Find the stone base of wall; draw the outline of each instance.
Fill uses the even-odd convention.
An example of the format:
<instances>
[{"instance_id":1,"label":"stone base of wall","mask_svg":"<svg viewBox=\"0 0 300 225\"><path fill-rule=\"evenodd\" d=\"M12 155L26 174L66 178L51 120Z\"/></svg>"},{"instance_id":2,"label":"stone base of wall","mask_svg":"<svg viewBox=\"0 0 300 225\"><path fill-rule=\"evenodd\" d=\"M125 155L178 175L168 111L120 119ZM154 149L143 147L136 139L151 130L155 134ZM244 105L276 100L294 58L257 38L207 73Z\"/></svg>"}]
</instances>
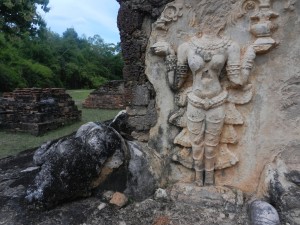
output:
<instances>
[{"instance_id":1,"label":"stone base of wall","mask_svg":"<svg viewBox=\"0 0 300 225\"><path fill-rule=\"evenodd\" d=\"M65 89L57 88L48 88L44 89L38 88L27 88L23 89L16 89L15 91L8 93L4 93L2 98L0 98L0 128L6 130L26 132L36 135L42 134L50 130L53 130L63 125L77 121L81 119L81 112L77 107L71 97L65 91Z\"/></svg>"},{"instance_id":2,"label":"stone base of wall","mask_svg":"<svg viewBox=\"0 0 300 225\"><path fill-rule=\"evenodd\" d=\"M117 80L115 81L111 81L101 86L96 90L90 93L90 94L87 99L83 102L83 107L87 108L91 108L112 109L124 109L125 107L125 94L124 81L120 80L121 81Z\"/></svg>"}]
</instances>

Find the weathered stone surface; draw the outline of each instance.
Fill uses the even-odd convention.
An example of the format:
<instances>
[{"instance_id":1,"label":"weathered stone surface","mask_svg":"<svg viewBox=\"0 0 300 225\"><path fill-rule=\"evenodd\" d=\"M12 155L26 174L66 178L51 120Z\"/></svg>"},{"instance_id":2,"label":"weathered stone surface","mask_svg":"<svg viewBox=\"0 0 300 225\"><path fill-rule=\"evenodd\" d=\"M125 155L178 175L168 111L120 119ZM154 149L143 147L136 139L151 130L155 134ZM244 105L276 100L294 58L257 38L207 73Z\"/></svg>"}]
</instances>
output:
<instances>
[{"instance_id":1,"label":"weathered stone surface","mask_svg":"<svg viewBox=\"0 0 300 225\"><path fill-rule=\"evenodd\" d=\"M151 103L154 99L153 90L150 86L151 86L147 80L145 73L145 57L146 49L151 29L151 21L157 18L165 5L172 0L155 1L151 0L143 1L135 1L119 0L120 8L118 16L118 26L120 31L122 51L125 63L123 70L123 76L125 80L125 98L126 104L131 112L135 111L136 115L144 114L144 108L140 113L140 105L146 105L148 111L152 112L156 111L153 104ZM132 126L140 131L148 131L150 128L156 121L156 112L147 117L129 118ZM142 127L137 121L144 121ZM145 84L149 88L145 89ZM150 96L148 95L150 90Z\"/></svg>"},{"instance_id":2,"label":"weathered stone surface","mask_svg":"<svg viewBox=\"0 0 300 225\"><path fill-rule=\"evenodd\" d=\"M282 1L278 0L266 1L230 1L194 0L186 2L182 0L168 1L152 1L126 0L120 1L121 5L119 20L126 16L124 12L134 11L133 17L141 12L138 25L136 24L132 30L119 21L122 44L127 45L137 39L132 49L123 52L126 56L124 71L125 82L128 87L128 122L132 128L132 136L137 140L147 142L149 153L157 152L159 164L164 166L155 169L159 177L170 182L186 181L191 182L195 177L195 173L191 168L195 168L192 147L187 135L188 131L185 110L181 114L182 118L175 118L175 114L186 105L187 88L177 94L170 82L169 72L179 68L176 72L183 72L185 67L179 67L173 59L181 63L186 63L180 51L187 48L178 48L187 42L190 50L194 45L193 38L198 37L198 48L189 52L189 56L193 55L197 59L202 58L208 70L213 61L207 53L211 53L212 59L216 50L221 48L218 44L210 45L214 38L202 43L201 35L214 32L226 23L221 32L216 37L230 37L230 41L240 48L234 66L229 69L230 62L220 70L216 79L220 78L220 85L229 92L224 108L226 112L219 146L214 149L214 154L203 153L209 159L216 157L216 165L206 169L215 169L215 185L235 187L249 194L267 198L275 207L283 218L285 213L293 216L296 221L298 211L294 199L298 198L298 174L300 170L299 143L299 46L299 41L296 37L300 34L298 23L300 7L297 1ZM273 170L280 174L280 185L266 185L261 189L261 182L268 178L270 174L262 172L273 162L274 158L280 158L286 165L287 170L277 164ZM151 86L150 102L154 107L156 118L153 124L147 119L146 106L137 105L144 102L148 90L141 88L150 81ZM193 81L192 71L201 64L202 60L194 60L190 57L187 65L189 77L183 87L188 87ZM244 88L230 87L230 83L238 82L228 76L239 70L238 65L242 67L241 71ZM133 101L136 89L144 91L138 101ZM211 147L216 145L207 139L204 143ZM203 96L204 103L213 104ZM209 134L218 134L220 130L215 130ZM177 154L176 161L172 162L171 158ZM140 138L148 132L148 138ZM278 210L283 204L286 210ZM174 56L168 58L166 52ZM159 44L168 42L169 46ZM273 184L276 176L272 176ZM273 197L268 199L270 192ZM144 50L146 40L148 45ZM288 183L285 188L281 188Z\"/></svg>"},{"instance_id":3,"label":"weathered stone surface","mask_svg":"<svg viewBox=\"0 0 300 225\"><path fill-rule=\"evenodd\" d=\"M285 175L287 180L297 185L298 186L300 186L300 171L293 170L291 171L286 174Z\"/></svg>"},{"instance_id":4,"label":"weathered stone surface","mask_svg":"<svg viewBox=\"0 0 300 225\"><path fill-rule=\"evenodd\" d=\"M134 202L119 210L115 207L109 204L104 207L102 200L98 197L90 197L62 204L54 208L45 211L32 208L24 201L27 187L33 182L34 177L38 171L34 171L22 173L26 168L33 167L32 157L35 151L31 150L23 153L15 157L11 157L4 159L0 159L0 223L11 225L76 225L80 224L99 225L115 225L121 223L131 225L141 224L142 225L152 225L156 223L169 221L169 224L181 224L185 225L198 224L233 225L250 225L247 214L247 204L239 204L244 201L234 199L236 196L236 190L228 191L224 194L220 188L220 193L215 191L216 197L214 197L214 191L206 191L211 195L198 195L195 201L189 201L182 199L177 199L171 200L171 185L167 190L167 197L160 200L154 200L150 198L140 202ZM183 186L179 189L175 186L172 192L176 191L182 195L186 194L181 192ZM223 207L227 205L238 205L238 208ZM213 202L212 206L204 205L205 202ZM186 190L192 190L189 184ZM186 192L187 196L192 192ZM196 196L196 192L192 195ZM109 197L106 201L109 201Z\"/></svg>"},{"instance_id":5,"label":"weathered stone surface","mask_svg":"<svg viewBox=\"0 0 300 225\"><path fill-rule=\"evenodd\" d=\"M164 201L164 200L168 200L168 198L169 198L165 189L159 188L155 191L154 195L154 199Z\"/></svg>"},{"instance_id":6,"label":"weathered stone surface","mask_svg":"<svg viewBox=\"0 0 300 225\"><path fill-rule=\"evenodd\" d=\"M0 160L0 223L11 225L28 224L80 224L85 222L89 224L99 224L87 220L87 218L98 221L98 211L103 213L103 224L118 224L119 220L118 216L114 219L114 215L118 215L118 211L111 207L102 205L100 201L104 189L113 191L111 195L104 200L109 201L113 192L125 190L126 194L133 200L142 200L151 195L157 187L156 182L150 167L149 156L142 152L142 148L134 143L128 142L127 144L130 151L126 154L120 146L126 142L114 131L122 126L118 118L123 116L121 112L117 119L109 122L114 128L101 124L91 123L83 125L75 134L43 145L38 151L31 150L14 157L10 157ZM69 204L65 202L76 197L86 197L91 193L98 198L92 197L87 199L74 201ZM39 206L53 207L57 203L62 203L55 208L45 211L39 210ZM127 222L134 221L138 214L132 215L128 214ZM34 166L32 158L36 164L41 165L41 168ZM33 200L36 204L28 204L28 200ZM104 140L102 135L104 130L107 135ZM128 168L122 167L128 163ZM128 162L124 159L124 154L127 158ZM108 195L106 191L104 195Z\"/></svg>"},{"instance_id":7,"label":"weathered stone surface","mask_svg":"<svg viewBox=\"0 0 300 225\"><path fill-rule=\"evenodd\" d=\"M115 192L112 196L111 201L110 199L109 203L115 205L119 207L122 207L126 205L128 201L128 199L124 194L119 192Z\"/></svg>"},{"instance_id":8,"label":"weathered stone surface","mask_svg":"<svg viewBox=\"0 0 300 225\"><path fill-rule=\"evenodd\" d=\"M98 210L100 210L100 211L106 207L108 205L106 203L101 203L98 207L97 206Z\"/></svg>"},{"instance_id":9,"label":"weathered stone surface","mask_svg":"<svg viewBox=\"0 0 300 225\"><path fill-rule=\"evenodd\" d=\"M128 196L132 196L135 200L140 201L146 198L144 196L149 196L153 194L158 185L159 178L155 174L153 166L155 166L153 162L153 158L149 156L151 154L144 152L143 147L134 142L128 141L127 143L130 154L130 160L128 166L129 178L127 182L127 187L124 193Z\"/></svg>"},{"instance_id":10,"label":"weathered stone surface","mask_svg":"<svg viewBox=\"0 0 300 225\"><path fill-rule=\"evenodd\" d=\"M132 129L133 130L140 132L147 131L156 124L157 120L157 116L155 108L155 104L154 100L150 100L148 105L146 110L147 110L145 115L143 115L144 109L141 109L140 106L131 108L132 109L127 108L127 110L136 112L136 115L128 117L128 124Z\"/></svg>"},{"instance_id":11,"label":"weathered stone surface","mask_svg":"<svg viewBox=\"0 0 300 225\"><path fill-rule=\"evenodd\" d=\"M278 0L262 2L258 1L219 1L218 3L208 0L186 2L181 0L176 0L167 5L163 1L158 9L159 13L154 16L153 11L147 8L149 1L144 1L142 7L140 1L121 1L121 8L127 6L126 10L132 10L136 12L146 12L141 26L136 26L136 31L121 33L123 43L139 36L139 41L149 39L146 51L142 52L134 48L139 58L129 57L124 69L127 83L132 84L132 90L136 90L135 85L144 85L147 80L152 84L154 91L154 102L157 118L155 123L146 123L145 108L135 108L139 101L131 101L128 108L130 116L129 123L133 128L134 138L139 139L141 134L150 129L148 141L149 147L159 153L166 166L174 153L181 152L179 141L174 144L175 138L182 129L169 122L170 117L182 106L184 98L180 93L176 95L168 82L168 71L166 66L164 57L160 57L166 46L155 46L156 43L170 43L169 53L178 56L181 44L188 43L192 46L194 42L192 37L199 37L198 42L202 44L199 32L211 34L214 30L210 29L212 25L217 29L227 21L226 25L218 37L226 36L230 37L230 43L235 43L240 49L238 62L242 68L241 73L244 87L240 89L236 87L232 88L225 85L224 81L233 70L222 68L223 72L219 74L221 85L228 89L228 101L225 108L226 112L225 123L220 146L216 150L215 184L233 186L249 193L255 192L265 165L271 161L279 152L283 151L282 158L291 166L299 165L299 159L297 151L290 145L297 145L299 129L297 116L296 112L298 108L298 76L297 72L292 73L288 71L297 71L299 55L293 46L298 46L298 40L294 37L300 33L299 29L290 29L298 20L299 4L287 4ZM169 179L173 182L179 181L185 177L194 177L194 171L183 170L178 161L165 169L171 169ZM189 60L186 87L192 83L191 64L195 65ZM209 40L199 49L203 51L216 51L216 46L211 47ZM271 29L260 30L257 28L267 26L263 21L268 21L275 26ZM292 58L291 63L286 63L279 60L287 56ZM265 18L262 12L264 9L270 13L270 18ZM145 72L147 76L145 83L140 81ZM288 5L293 5L292 10L287 10ZM141 96L147 96L146 88ZM121 31L124 24L118 23ZM234 83L235 79L229 78L230 82ZM178 122L184 125L184 119ZM179 177L178 172L184 173ZM214 19L210 18L214 12ZM133 99L134 91L130 95ZM188 149L192 146L183 146ZM193 158L191 153L188 157ZM151 6L157 7L155 3Z\"/></svg>"},{"instance_id":12,"label":"weathered stone surface","mask_svg":"<svg viewBox=\"0 0 300 225\"><path fill-rule=\"evenodd\" d=\"M135 90L134 91L133 104L137 106L144 106L149 104L150 98L149 90L148 90L147 86L143 85L145 86L137 86Z\"/></svg>"},{"instance_id":13,"label":"weathered stone surface","mask_svg":"<svg viewBox=\"0 0 300 225\"><path fill-rule=\"evenodd\" d=\"M10 93L4 93L2 98L0 98L0 128L10 130L17 131L28 132L34 135L39 135L68 123L72 123L81 119L81 111L78 110L74 102L71 98L70 95L65 92L65 89L57 88L47 88L43 89L39 88L26 88L22 89L17 89Z\"/></svg>"},{"instance_id":14,"label":"weathered stone surface","mask_svg":"<svg viewBox=\"0 0 300 225\"><path fill-rule=\"evenodd\" d=\"M103 122L103 124L104 124L111 127L116 130L119 134L127 140L132 140L131 131L132 133L132 127L129 125L128 120L129 116L125 110L123 110L119 112L113 120L111 120Z\"/></svg>"},{"instance_id":15,"label":"weathered stone surface","mask_svg":"<svg viewBox=\"0 0 300 225\"><path fill-rule=\"evenodd\" d=\"M250 214L251 225L280 225L279 215L274 207L268 203L263 201L255 200L257 201L253 201L250 206L250 210L249 214Z\"/></svg>"},{"instance_id":16,"label":"weathered stone surface","mask_svg":"<svg viewBox=\"0 0 300 225\"><path fill-rule=\"evenodd\" d=\"M124 109L125 107L125 92L124 81L120 80L113 80L115 81L110 81L99 87L98 89L91 92L87 98L83 103L83 107L87 108L91 108L112 109Z\"/></svg>"},{"instance_id":17,"label":"weathered stone surface","mask_svg":"<svg viewBox=\"0 0 300 225\"><path fill-rule=\"evenodd\" d=\"M300 195L300 188L297 182L299 179L299 173L294 170L291 170L290 166L283 161L281 157L276 157L274 161L266 166L263 172L262 176L263 180L261 180L258 191L260 193L265 193L261 196L263 196L275 207L279 214L282 224L300 224L300 201L299 203Z\"/></svg>"},{"instance_id":18,"label":"weathered stone surface","mask_svg":"<svg viewBox=\"0 0 300 225\"><path fill-rule=\"evenodd\" d=\"M31 203L39 203L47 206L51 206L61 202L79 197L89 196L92 189L104 182L107 177L115 169L121 166L125 161L126 148L123 144L120 136L112 128L102 125L98 125L92 122L82 126L75 134L55 142L49 142L41 146L36 152L34 156L34 163L42 168L35 179L34 185L28 189L26 199Z\"/></svg>"},{"instance_id":19,"label":"weathered stone surface","mask_svg":"<svg viewBox=\"0 0 300 225\"><path fill-rule=\"evenodd\" d=\"M216 186L204 187L200 187L195 184L178 183L174 185L170 191L170 195L172 200L184 203L191 203L196 205L200 205L203 207L208 207L217 209L222 208L229 213L235 213L239 212L244 204L244 199L243 194L240 190L236 190L225 187Z\"/></svg>"},{"instance_id":20,"label":"weathered stone surface","mask_svg":"<svg viewBox=\"0 0 300 225\"><path fill-rule=\"evenodd\" d=\"M149 139L149 133L147 132L139 132L133 131L131 134L134 139L140 142L147 142Z\"/></svg>"},{"instance_id":21,"label":"weathered stone surface","mask_svg":"<svg viewBox=\"0 0 300 225\"><path fill-rule=\"evenodd\" d=\"M123 110L113 120L102 123L98 123L90 122L81 126L77 132L61 139L45 143L36 151L33 157L36 167L31 166L20 172L25 173L32 173L37 174L32 185L27 188L26 199L30 204L49 208L61 203L81 197L91 196L92 192L96 195L101 196L103 191L108 190L123 192L132 199L137 200L142 200L153 194L158 185L158 177L155 177L152 167L151 157L144 152L143 148L136 143L122 138L128 136L128 126L126 122L128 115ZM5 193L9 193L11 189L7 189ZM18 192L23 192L24 187ZM14 195L14 191L9 195Z\"/></svg>"},{"instance_id":22,"label":"weathered stone surface","mask_svg":"<svg viewBox=\"0 0 300 225\"><path fill-rule=\"evenodd\" d=\"M107 201L108 203L110 201L114 193L113 191L105 191L102 195L103 200Z\"/></svg>"}]
</instances>

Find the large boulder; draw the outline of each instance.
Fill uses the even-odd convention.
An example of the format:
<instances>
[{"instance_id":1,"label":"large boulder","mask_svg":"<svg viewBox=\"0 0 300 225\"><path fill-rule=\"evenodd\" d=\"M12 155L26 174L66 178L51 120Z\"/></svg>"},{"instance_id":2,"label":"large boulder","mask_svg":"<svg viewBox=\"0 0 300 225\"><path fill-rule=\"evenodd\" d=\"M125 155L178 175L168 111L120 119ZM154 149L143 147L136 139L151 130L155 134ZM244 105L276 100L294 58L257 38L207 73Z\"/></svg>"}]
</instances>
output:
<instances>
[{"instance_id":1,"label":"large boulder","mask_svg":"<svg viewBox=\"0 0 300 225\"><path fill-rule=\"evenodd\" d=\"M249 214L251 222L251 225L280 225L279 215L274 207L268 203L264 201L258 200L251 202L250 207Z\"/></svg>"},{"instance_id":2,"label":"large boulder","mask_svg":"<svg viewBox=\"0 0 300 225\"><path fill-rule=\"evenodd\" d=\"M31 203L40 203L46 206L51 206L62 201L73 199L78 197L89 196L92 189L101 184L109 174L116 168L120 167L125 161L126 147L122 138L112 127L91 122L80 127L78 131L74 134L56 141L49 142L41 146L34 155L34 163L41 168L34 181L34 184L28 189L26 199Z\"/></svg>"},{"instance_id":3,"label":"large boulder","mask_svg":"<svg viewBox=\"0 0 300 225\"><path fill-rule=\"evenodd\" d=\"M260 191L265 192L264 197L275 207L279 214L282 224L291 224L295 225L300 224L300 187L299 183L300 179L299 165L291 165L287 164L282 160L282 156L278 156L273 162L267 165L262 175L262 181L259 187Z\"/></svg>"},{"instance_id":4,"label":"large boulder","mask_svg":"<svg viewBox=\"0 0 300 225\"><path fill-rule=\"evenodd\" d=\"M291 170L293 171L286 171L283 174L282 171L276 170L273 175L273 178L269 182L269 193L270 201L275 205L278 210L282 220L284 222L287 224L296 224L294 225L300 224L300 187L299 183L300 175L299 171Z\"/></svg>"},{"instance_id":5,"label":"large boulder","mask_svg":"<svg viewBox=\"0 0 300 225\"><path fill-rule=\"evenodd\" d=\"M129 136L127 132L129 128L126 124L127 114L122 110L114 120L101 123L90 122L81 126L76 133L58 140L47 142L37 149L33 157L35 165L41 168L34 180L34 184L27 189L26 201L49 208L59 203L68 201L76 198L89 196L92 194L99 196L106 190L123 192L132 199L139 200L143 200L154 193L157 184L157 180L153 174L151 161L153 160L144 152L144 147L135 142L128 140Z\"/></svg>"}]
</instances>

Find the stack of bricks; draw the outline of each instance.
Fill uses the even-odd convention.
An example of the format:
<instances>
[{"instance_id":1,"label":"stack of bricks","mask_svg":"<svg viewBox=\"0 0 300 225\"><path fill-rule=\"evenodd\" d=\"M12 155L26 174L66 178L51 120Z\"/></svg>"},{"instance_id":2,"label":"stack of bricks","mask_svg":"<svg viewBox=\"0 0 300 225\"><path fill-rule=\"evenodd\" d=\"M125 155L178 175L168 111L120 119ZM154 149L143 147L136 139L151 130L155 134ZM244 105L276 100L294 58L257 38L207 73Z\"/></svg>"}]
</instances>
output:
<instances>
[{"instance_id":1,"label":"stack of bricks","mask_svg":"<svg viewBox=\"0 0 300 225\"><path fill-rule=\"evenodd\" d=\"M28 132L34 135L39 135L51 130L53 130L63 125L77 121L81 119L81 112L77 107L69 94L66 93L65 89L59 88L26 88L22 89L16 89L15 91L7 93L3 93L3 95L0 99L0 129Z\"/></svg>"},{"instance_id":2,"label":"stack of bricks","mask_svg":"<svg viewBox=\"0 0 300 225\"><path fill-rule=\"evenodd\" d=\"M167 4L174 0L118 0L120 7L118 15L118 27L120 31L121 44L122 54L124 62L123 75L125 82L125 99L127 108L127 112L129 116L128 121L129 126L133 129L132 136L137 140L147 142L147 136L149 136L149 131L157 122L156 95L155 91L152 85L149 81L146 74L146 55L148 54L147 49L151 32L151 24L158 19Z\"/></svg>"},{"instance_id":3,"label":"stack of bricks","mask_svg":"<svg viewBox=\"0 0 300 225\"><path fill-rule=\"evenodd\" d=\"M115 81L110 81L107 83L99 87L97 90L93 91L83 103L83 107L88 108L112 109L124 109L125 107L125 96L124 81L120 80L113 80Z\"/></svg>"}]
</instances>

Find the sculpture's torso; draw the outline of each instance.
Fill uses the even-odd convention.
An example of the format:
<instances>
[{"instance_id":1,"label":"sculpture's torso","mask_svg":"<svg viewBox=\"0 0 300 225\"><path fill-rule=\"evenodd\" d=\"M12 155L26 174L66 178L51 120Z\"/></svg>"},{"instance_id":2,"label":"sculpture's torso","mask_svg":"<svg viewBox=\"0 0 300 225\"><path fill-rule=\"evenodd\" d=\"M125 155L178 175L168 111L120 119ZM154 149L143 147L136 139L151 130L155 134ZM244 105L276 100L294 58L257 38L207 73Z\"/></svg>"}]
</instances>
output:
<instances>
[{"instance_id":1,"label":"sculpture's torso","mask_svg":"<svg viewBox=\"0 0 300 225\"><path fill-rule=\"evenodd\" d=\"M189 49L187 53L187 59L190 70L191 69L193 76L193 83L192 90L195 95L201 98L211 98L218 95L222 92L222 88L219 79L220 74L224 66L227 59L227 42L222 39L214 37L213 39L193 38L189 43Z\"/></svg>"}]
</instances>

